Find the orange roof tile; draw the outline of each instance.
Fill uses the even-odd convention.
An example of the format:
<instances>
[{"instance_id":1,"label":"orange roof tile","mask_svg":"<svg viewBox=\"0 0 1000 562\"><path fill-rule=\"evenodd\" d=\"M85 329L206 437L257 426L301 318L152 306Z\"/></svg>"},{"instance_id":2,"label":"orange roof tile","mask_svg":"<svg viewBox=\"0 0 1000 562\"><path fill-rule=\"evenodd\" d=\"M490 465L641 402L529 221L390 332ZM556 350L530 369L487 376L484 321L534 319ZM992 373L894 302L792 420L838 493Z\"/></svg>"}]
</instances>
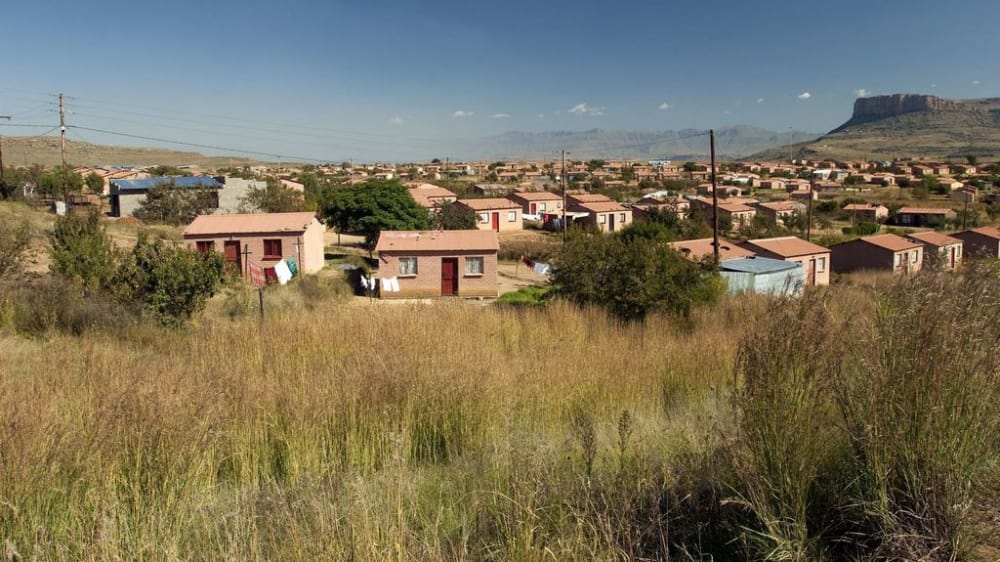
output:
<instances>
[{"instance_id":1,"label":"orange roof tile","mask_svg":"<svg viewBox=\"0 0 1000 562\"><path fill-rule=\"evenodd\" d=\"M916 232L906 235L906 238L911 239L926 244L939 247L962 243L962 241L956 238L934 231L924 231L922 232Z\"/></svg>"},{"instance_id":2,"label":"orange roof tile","mask_svg":"<svg viewBox=\"0 0 1000 562\"><path fill-rule=\"evenodd\" d=\"M825 253L830 253L829 249L799 238L792 236L750 240L741 245L750 250L758 248L786 258Z\"/></svg>"},{"instance_id":3,"label":"orange roof tile","mask_svg":"<svg viewBox=\"0 0 1000 562\"><path fill-rule=\"evenodd\" d=\"M894 252L907 250L922 247L921 243L908 240L900 236L893 234L883 234L873 236L865 237L858 239L864 242L890 250Z\"/></svg>"},{"instance_id":4,"label":"orange roof tile","mask_svg":"<svg viewBox=\"0 0 1000 562\"><path fill-rule=\"evenodd\" d=\"M199 215L184 231L184 237L223 234L268 233L287 232L303 232L316 218L313 212L294 212L292 213L234 214L222 215Z\"/></svg>"},{"instance_id":5,"label":"orange roof tile","mask_svg":"<svg viewBox=\"0 0 1000 562\"><path fill-rule=\"evenodd\" d=\"M669 246L681 253L687 258L694 261L699 261L704 258L713 254L713 238L678 241L669 243ZM742 247L735 243L724 239L720 239L720 260L723 261L754 256L754 252Z\"/></svg>"},{"instance_id":6,"label":"orange roof tile","mask_svg":"<svg viewBox=\"0 0 1000 562\"><path fill-rule=\"evenodd\" d=\"M380 252L430 252L453 251L499 251L499 240L496 232L483 230L453 230L449 231L381 231L375 251Z\"/></svg>"},{"instance_id":7,"label":"orange roof tile","mask_svg":"<svg viewBox=\"0 0 1000 562\"><path fill-rule=\"evenodd\" d=\"M472 209L478 211L497 209L520 209L522 206L505 198L486 198L484 199L466 199L460 200L457 202L463 204Z\"/></svg>"}]
</instances>

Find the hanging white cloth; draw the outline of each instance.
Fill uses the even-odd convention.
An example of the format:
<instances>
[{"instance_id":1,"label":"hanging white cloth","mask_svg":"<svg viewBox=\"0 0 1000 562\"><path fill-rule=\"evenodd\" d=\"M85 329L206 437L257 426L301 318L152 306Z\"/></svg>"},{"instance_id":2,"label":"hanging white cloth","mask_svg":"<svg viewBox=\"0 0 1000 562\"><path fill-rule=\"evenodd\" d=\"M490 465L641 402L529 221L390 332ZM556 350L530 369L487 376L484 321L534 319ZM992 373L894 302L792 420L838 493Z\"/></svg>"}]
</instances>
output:
<instances>
[{"instance_id":1,"label":"hanging white cloth","mask_svg":"<svg viewBox=\"0 0 1000 562\"><path fill-rule=\"evenodd\" d=\"M275 274L280 285L285 285L292 278L292 274L284 258L275 264L274 268Z\"/></svg>"}]
</instances>

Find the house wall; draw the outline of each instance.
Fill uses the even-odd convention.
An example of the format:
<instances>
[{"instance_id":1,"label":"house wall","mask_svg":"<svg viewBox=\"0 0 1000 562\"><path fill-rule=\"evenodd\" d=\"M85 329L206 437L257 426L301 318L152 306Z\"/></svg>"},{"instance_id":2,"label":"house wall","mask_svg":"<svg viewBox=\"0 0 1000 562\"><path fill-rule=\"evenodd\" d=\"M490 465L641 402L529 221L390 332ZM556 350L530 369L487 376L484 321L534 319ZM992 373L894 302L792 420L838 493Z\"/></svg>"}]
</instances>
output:
<instances>
[{"instance_id":1,"label":"house wall","mask_svg":"<svg viewBox=\"0 0 1000 562\"><path fill-rule=\"evenodd\" d=\"M261 265L266 268L273 267L279 260L294 257L301 272L306 274L318 272L324 266L323 253L323 225L317 221L304 232L292 233L272 233L228 234L185 236L184 243L195 250L198 241L210 241L214 243L213 250L223 254L225 241L240 241L241 252L244 247L249 251L248 260ZM264 259L264 239L281 239L281 259L276 259ZM245 272L246 265L244 262L243 267Z\"/></svg>"},{"instance_id":2,"label":"house wall","mask_svg":"<svg viewBox=\"0 0 1000 562\"><path fill-rule=\"evenodd\" d=\"M923 248L918 248L900 252L896 252L863 242L857 241L838 245L831 247L831 259L834 272L845 273L862 270L875 270L892 271L896 273L916 272L921 269L923 262ZM895 264L896 254L905 254L906 259L898 268ZM912 256L913 251L917 253L916 263L914 263Z\"/></svg>"},{"instance_id":3,"label":"house wall","mask_svg":"<svg viewBox=\"0 0 1000 562\"><path fill-rule=\"evenodd\" d=\"M540 200L530 201L522 198L514 194L507 198L522 206L522 212L526 214L531 214L531 204L536 204L536 213L543 213L560 212L562 209L562 202L561 198L555 198L547 200ZM545 208L541 209L542 204Z\"/></svg>"},{"instance_id":4,"label":"house wall","mask_svg":"<svg viewBox=\"0 0 1000 562\"><path fill-rule=\"evenodd\" d=\"M940 246L933 246L928 244L924 244L924 266L926 267L945 270L958 268L961 265L963 252L963 243ZM954 250L955 263L953 268L951 264L951 255Z\"/></svg>"},{"instance_id":5,"label":"house wall","mask_svg":"<svg viewBox=\"0 0 1000 562\"><path fill-rule=\"evenodd\" d=\"M502 209L500 210L493 210L475 211L480 218L476 225L479 230L494 230L492 224L492 215L499 212L499 232L518 230L523 230L523 213L521 209ZM515 213L516 220L512 221L509 220L509 213ZM486 214L488 219L484 222L481 217Z\"/></svg>"},{"instance_id":6,"label":"house wall","mask_svg":"<svg viewBox=\"0 0 1000 562\"><path fill-rule=\"evenodd\" d=\"M380 292L381 299L442 297L441 286L442 258L457 257L459 271L457 296L462 297L487 297L494 298L498 296L497 279L497 252L456 251L454 252L379 252L379 276L383 279L395 276L399 282L400 291L390 293ZM399 272L399 257L418 257L417 273L416 277L400 277ZM479 276L466 276L465 271L465 257L484 257L483 275Z\"/></svg>"},{"instance_id":7,"label":"house wall","mask_svg":"<svg viewBox=\"0 0 1000 562\"><path fill-rule=\"evenodd\" d=\"M620 211L597 213L592 213L584 219L579 220L582 224L588 225L602 232L611 232L611 220L610 215L615 215L614 220L614 231L617 232L633 222L632 210L626 210ZM603 224L601 221L603 216Z\"/></svg>"}]
</instances>

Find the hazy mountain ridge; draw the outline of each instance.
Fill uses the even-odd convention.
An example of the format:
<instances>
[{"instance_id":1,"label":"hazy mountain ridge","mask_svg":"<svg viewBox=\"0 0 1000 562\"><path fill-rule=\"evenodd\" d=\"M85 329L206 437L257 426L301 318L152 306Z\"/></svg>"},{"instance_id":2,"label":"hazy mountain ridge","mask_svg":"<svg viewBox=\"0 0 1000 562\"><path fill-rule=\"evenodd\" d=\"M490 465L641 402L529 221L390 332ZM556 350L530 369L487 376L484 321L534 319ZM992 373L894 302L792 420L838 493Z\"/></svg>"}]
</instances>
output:
<instances>
[{"instance_id":1,"label":"hazy mountain ridge","mask_svg":"<svg viewBox=\"0 0 1000 562\"><path fill-rule=\"evenodd\" d=\"M662 159L679 160L707 159L710 154L708 130L691 129L655 131L612 130L592 129L585 131L557 131L533 133L514 131L468 143L461 153L466 159L491 160L530 160L558 158L564 148L573 160L600 158ZM719 159L734 158L778 146L788 146L792 139L816 138L819 134L799 131L778 132L745 125L720 128L716 132L716 151Z\"/></svg>"}]
</instances>

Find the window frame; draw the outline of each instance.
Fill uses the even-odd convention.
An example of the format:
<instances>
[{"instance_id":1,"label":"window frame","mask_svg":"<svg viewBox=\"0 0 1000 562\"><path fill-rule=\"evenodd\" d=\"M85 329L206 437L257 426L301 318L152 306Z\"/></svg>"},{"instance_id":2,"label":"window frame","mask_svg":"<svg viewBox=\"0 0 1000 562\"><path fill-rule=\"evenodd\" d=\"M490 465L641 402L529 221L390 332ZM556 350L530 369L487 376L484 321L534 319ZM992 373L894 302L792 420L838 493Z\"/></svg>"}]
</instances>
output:
<instances>
[{"instance_id":1,"label":"window frame","mask_svg":"<svg viewBox=\"0 0 1000 562\"><path fill-rule=\"evenodd\" d=\"M508 222L516 222L517 220L517 211L515 210L510 210L512 211L508 211Z\"/></svg>"},{"instance_id":2,"label":"window frame","mask_svg":"<svg viewBox=\"0 0 1000 562\"><path fill-rule=\"evenodd\" d=\"M826 271L826 257L825 256L821 257L818 257L816 263L816 273L822 273Z\"/></svg>"},{"instance_id":3,"label":"window frame","mask_svg":"<svg viewBox=\"0 0 1000 562\"><path fill-rule=\"evenodd\" d=\"M465 277L482 277L485 273L485 256L466 256L464 259L464 264L463 273ZM470 272L469 267L470 263L479 263L479 272Z\"/></svg>"},{"instance_id":4,"label":"window frame","mask_svg":"<svg viewBox=\"0 0 1000 562\"><path fill-rule=\"evenodd\" d=\"M606 214L598 214L598 224L606 224L607 218Z\"/></svg>"},{"instance_id":5,"label":"window frame","mask_svg":"<svg viewBox=\"0 0 1000 562\"><path fill-rule=\"evenodd\" d=\"M282 255L283 247L281 238L277 239L263 239L262 243L263 247L263 259L268 260L281 260L283 256ZM269 250L274 250L275 243L277 246L277 253L270 252Z\"/></svg>"},{"instance_id":6,"label":"window frame","mask_svg":"<svg viewBox=\"0 0 1000 562\"><path fill-rule=\"evenodd\" d=\"M479 213L479 224L490 224L490 215L487 211L487 213Z\"/></svg>"},{"instance_id":7,"label":"window frame","mask_svg":"<svg viewBox=\"0 0 1000 562\"><path fill-rule=\"evenodd\" d=\"M419 273L419 261L418 257L412 256L402 256L398 258L398 277L417 277ZM408 268L404 268L404 263L412 263L412 272L407 272Z\"/></svg>"},{"instance_id":8,"label":"window frame","mask_svg":"<svg viewBox=\"0 0 1000 562\"><path fill-rule=\"evenodd\" d=\"M215 251L215 240L210 240L208 241L196 241L196 250L201 254L207 254Z\"/></svg>"}]
</instances>

